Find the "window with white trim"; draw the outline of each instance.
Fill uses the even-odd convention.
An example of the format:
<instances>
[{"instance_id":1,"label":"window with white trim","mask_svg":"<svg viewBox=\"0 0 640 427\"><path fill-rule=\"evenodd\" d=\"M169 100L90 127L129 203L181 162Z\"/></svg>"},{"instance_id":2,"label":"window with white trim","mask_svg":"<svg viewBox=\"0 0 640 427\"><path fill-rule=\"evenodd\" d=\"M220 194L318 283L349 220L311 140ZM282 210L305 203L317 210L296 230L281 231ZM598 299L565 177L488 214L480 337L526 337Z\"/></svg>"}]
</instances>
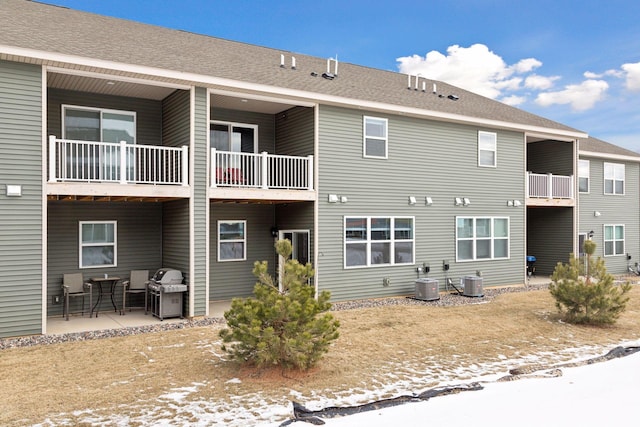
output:
<instances>
[{"instance_id":1,"label":"window with white trim","mask_svg":"<svg viewBox=\"0 0 640 427\"><path fill-rule=\"evenodd\" d=\"M493 132L478 131L478 166L485 167L497 167L497 134Z\"/></svg>"},{"instance_id":2,"label":"window with white trim","mask_svg":"<svg viewBox=\"0 0 640 427\"><path fill-rule=\"evenodd\" d=\"M246 220L220 220L218 223L218 261L239 261L246 260Z\"/></svg>"},{"instance_id":3,"label":"window with white trim","mask_svg":"<svg viewBox=\"0 0 640 427\"><path fill-rule=\"evenodd\" d=\"M210 122L210 141L211 147L221 151L233 152L256 153L258 149L258 126L250 124L215 121Z\"/></svg>"},{"instance_id":4,"label":"window with white trim","mask_svg":"<svg viewBox=\"0 0 640 427\"><path fill-rule=\"evenodd\" d=\"M112 267L117 266L117 221L79 221L79 268L89 268Z\"/></svg>"},{"instance_id":5,"label":"window with white trim","mask_svg":"<svg viewBox=\"0 0 640 427\"><path fill-rule=\"evenodd\" d=\"M625 234L624 225L604 225L604 256L610 256L621 255L625 254Z\"/></svg>"},{"instance_id":6,"label":"window with white trim","mask_svg":"<svg viewBox=\"0 0 640 427\"><path fill-rule=\"evenodd\" d=\"M499 259L505 259L509 258L509 217L456 217L456 261L465 261Z\"/></svg>"},{"instance_id":7,"label":"window with white trim","mask_svg":"<svg viewBox=\"0 0 640 427\"><path fill-rule=\"evenodd\" d=\"M136 136L136 113L132 111L105 109L78 106L62 105L63 133L62 137L66 139L85 141L117 143L123 141L129 144L135 144Z\"/></svg>"},{"instance_id":8,"label":"window with white trim","mask_svg":"<svg viewBox=\"0 0 640 427\"><path fill-rule=\"evenodd\" d=\"M378 266L385 265L414 264L414 217L344 217L344 264L345 268Z\"/></svg>"},{"instance_id":9,"label":"window with white trim","mask_svg":"<svg viewBox=\"0 0 640 427\"><path fill-rule=\"evenodd\" d=\"M590 160L578 160L578 186L579 192L584 193L589 193L590 171Z\"/></svg>"},{"instance_id":10,"label":"window with white trim","mask_svg":"<svg viewBox=\"0 0 640 427\"><path fill-rule=\"evenodd\" d=\"M617 163L604 163L604 194L611 195L624 195L625 179L625 165Z\"/></svg>"},{"instance_id":11,"label":"window with white trim","mask_svg":"<svg viewBox=\"0 0 640 427\"><path fill-rule=\"evenodd\" d=\"M363 156L366 157L387 159L388 141L388 120L385 118L380 118L364 116L363 119L363 132L364 136L363 141Z\"/></svg>"}]
</instances>

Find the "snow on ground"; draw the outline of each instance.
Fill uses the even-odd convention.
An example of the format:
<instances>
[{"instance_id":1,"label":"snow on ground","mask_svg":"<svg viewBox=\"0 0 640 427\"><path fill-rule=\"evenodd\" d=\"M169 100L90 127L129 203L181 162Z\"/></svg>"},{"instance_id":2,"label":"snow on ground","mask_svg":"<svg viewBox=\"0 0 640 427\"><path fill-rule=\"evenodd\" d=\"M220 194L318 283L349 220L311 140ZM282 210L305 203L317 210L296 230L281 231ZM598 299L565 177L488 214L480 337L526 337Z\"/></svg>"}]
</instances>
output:
<instances>
[{"instance_id":1,"label":"snow on ground","mask_svg":"<svg viewBox=\"0 0 640 427\"><path fill-rule=\"evenodd\" d=\"M151 402L130 405L120 413L108 414L97 408L70 414L55 414L38 426L72 425L77 422L100 426L214 426L237 427L255 426L278 427L292 418L293 412L291 401L295 400L313 411L332 406L353 406L376 401L383 397L418 394L434 387L434 378L438 387L480 382L485 389L432 398L427 401L407 403L400 406L336 418L322 418L328 427L353 426L445 426L450 427L476 425L506 426L575 425L599 427L638 420L637 402L640 397L640 352L622 358L575 368L561 368L563 376L555 378L528 378L505 382L495 382L499 378L507 375L510 368L539 363L551 365L590 359L606 354L611 348L590 346L564 350L561 354L548 354L528 355L517 360L500 358L494 364L459 366L452 370L438 370L438 366L432 366L437 375L426 378L424 372L416 372L413 380L400 380L391 375L375 389L344 390L340 392L318 390L310 396L303 396L294 390L275 402L259 394L233 396L230 402L204 400L198 397L198 390L209 385L201 382L168 391ZM291 427L303 427L313 425L302 421L288 422ZM411 371L411 366L389 366L391 374L395 369ZM640 343L621 343L620 346L639 346ZM229 383L238 383L240 379L231 379Z\"/></svg>"},{"instance_id":2,"label":"snow on ground","mask_svg":"<svg viewBox=\"0 0 640 427\"><path fill-rule=\"evenodd\" d=\"M422 402L414 403L337 418L324 419L326 427L357 426L377 427L382 426L445 426L449 427L488 426L496 427L516 425L520 427L535 426L589 426L637 425L640 417L638 406L640 387L640 352L625 357L604 362L572 368L564 368L562 377L521 379L515 381L486 383L483 390L438 397ZM290 425L297 427L309 424L298 421Z\"/></svg>"}]
</instances>

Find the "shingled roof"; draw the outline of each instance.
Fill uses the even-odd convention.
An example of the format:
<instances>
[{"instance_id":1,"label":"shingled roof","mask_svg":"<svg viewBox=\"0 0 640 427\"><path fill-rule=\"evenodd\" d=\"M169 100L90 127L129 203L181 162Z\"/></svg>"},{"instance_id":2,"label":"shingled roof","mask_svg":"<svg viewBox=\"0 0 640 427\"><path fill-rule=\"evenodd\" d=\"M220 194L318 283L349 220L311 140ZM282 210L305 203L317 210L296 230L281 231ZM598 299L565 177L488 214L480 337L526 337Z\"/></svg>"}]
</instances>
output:
<instances>
[{"instance_id":1,"label":"shingled roof","mask_svg":"<svg viewBox=\"0 0 640 427\"><path fill-rule=\"evenodd\" d=\"M623 157L633 161L637 161L640 162L640 153L635 152L607 142L593 137L590 137L585 139L581 139L579 143L579 152L583 155L596 155L600 157L620 158Z\"/></svg>"},{"instance_id":2,"label":"shingled roof","mask_svg":"<svg viewBox=\"0 0 640 427\"><path fill-rule=\"evenodd\" d=\"M42 53L53 53L69 62L63 66L72 67L74 59L79 58L145 67L197 76L222 78L229 81L262 85L267 88L284 88L307 94L312 100L314 96L333 96L357 102L396 106L422 111L426 116L430 111L458 117L466 117L494 122L509 123L529 129L534 128L578 136L587 135L571 127L447 84L443 82L421 79L416 91L414 77L408 90L408 75L340 62L337 77L333 79L322 78L322 74L327 71L327 60L317 57L129 21L26 0L0 0L0 58L45 63ZM16 48L31 55L12 53L11 48ZM296 57L296 69L291 68L291 55ZM285 55L286 67L281 67L281 55ZM434 82L438 93L432 93Z\"/></svg>"}]
</instances>

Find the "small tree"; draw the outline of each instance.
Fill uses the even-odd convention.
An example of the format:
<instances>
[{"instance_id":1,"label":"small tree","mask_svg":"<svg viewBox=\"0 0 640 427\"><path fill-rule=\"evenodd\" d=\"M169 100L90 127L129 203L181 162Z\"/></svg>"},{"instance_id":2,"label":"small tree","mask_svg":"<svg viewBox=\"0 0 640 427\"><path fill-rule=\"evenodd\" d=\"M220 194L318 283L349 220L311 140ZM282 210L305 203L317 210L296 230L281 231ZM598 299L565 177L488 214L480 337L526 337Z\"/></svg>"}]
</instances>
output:
<instances>
[{"instance_id":1,"label":"small tree","mask_svg":"<svg viewBox=\"0 0 640 427\"><path fill-rule=\"evenodd\" d=\"M587 260L583 262L572 254L568 264L558 263L552 276L552 283L549 291L556 301L556 306L567 322L577 324L613 324L625 309L629 298L626 294L630 291L631 287L628 282L619 286L614 285L614 277L607 273L604 260L599 257L595 261L592 257L595 251L596 243L588 239L584 244L584 250Z\"/></svg>"},{"instance_id":2,"label":"small tree","mask_svg":"<svg viewBox=\"0 0 640 427\"><path fill-rule=\"evenodd\" d=\"M283 289L279 290L278 281L268 274L268 263L255 261L253 274L259 279L254 288L254 298L233 299L230 310L224 313L228 327L219 332L224 344L222 348L235 360L262 367L278 365L287 368L309 369L314 366L328 350L330 344L339 336L338 331L339 323L328 311L332 305L328 302L331 294L327 291L320 292L316 300L314 287L308 285L308 279L314 275L314 271L310 263L303 265L296 260L289 259L291 254L291 242L287 239L276 242L276 252L286 260L281 276Z\"/></svg>"}]
</instances>

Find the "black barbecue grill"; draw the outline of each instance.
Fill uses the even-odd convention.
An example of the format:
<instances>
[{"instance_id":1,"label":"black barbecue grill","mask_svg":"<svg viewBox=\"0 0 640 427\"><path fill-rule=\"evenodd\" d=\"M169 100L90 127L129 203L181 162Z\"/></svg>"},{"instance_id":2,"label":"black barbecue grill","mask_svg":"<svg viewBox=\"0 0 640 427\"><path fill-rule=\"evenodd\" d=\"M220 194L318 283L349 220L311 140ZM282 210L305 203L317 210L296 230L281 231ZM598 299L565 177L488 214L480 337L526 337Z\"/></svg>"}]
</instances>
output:
<instances>
[{"instance_id":1,"label":"black barbecue grill","mask_svg":"<svg viewBox=\"0 0 640 427\"><path fill-rule=\"evenodd\" d=\"M150 280L148 285L148 290L150 301L150 307L152 314L162 320L165 318L176 317L183 318L183 294L188 290L187 285L182 284L183 276L179 270L162 268L157 271Z\"/></svg>"}]
</instances>

